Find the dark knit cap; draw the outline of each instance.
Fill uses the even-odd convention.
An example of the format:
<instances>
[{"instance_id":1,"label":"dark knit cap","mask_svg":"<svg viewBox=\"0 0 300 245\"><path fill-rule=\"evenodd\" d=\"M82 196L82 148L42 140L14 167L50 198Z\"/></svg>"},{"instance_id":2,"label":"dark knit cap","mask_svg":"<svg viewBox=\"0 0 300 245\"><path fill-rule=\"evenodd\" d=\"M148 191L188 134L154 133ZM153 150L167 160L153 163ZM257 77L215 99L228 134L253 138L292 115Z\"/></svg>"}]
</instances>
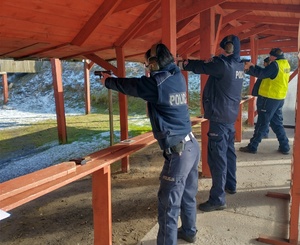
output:
<instances>
[{"instance_id":1,"label":"dark knit cap","mask_svg":"<svg viewBox=\"0 0 300 245\"><path fill-rule=\"evenodd\" d=\"M275 56L277 58L284 58L284 54L280 48L275 48L271 49L271 50L269 54L271 55L269 56Z\"/></svg>"}]
</instances>

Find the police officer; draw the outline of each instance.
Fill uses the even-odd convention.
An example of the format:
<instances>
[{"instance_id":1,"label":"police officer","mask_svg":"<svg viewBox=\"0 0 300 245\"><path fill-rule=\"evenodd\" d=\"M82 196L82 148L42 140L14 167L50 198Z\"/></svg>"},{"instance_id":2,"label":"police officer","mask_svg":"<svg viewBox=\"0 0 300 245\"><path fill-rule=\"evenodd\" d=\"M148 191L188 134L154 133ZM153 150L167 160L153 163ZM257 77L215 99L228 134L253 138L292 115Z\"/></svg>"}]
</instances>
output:
<instances>
[{"instance_id":1,"label":"police officer","mask_svg":"<svg viewBox=\"0 0 300 245\"><path fill-rule=\"evenodd\" d=\"M251 92L251 95L256 96L258 96L258 93L259 87L261 83L262 79L257 79L255 83ZM264 60L263 66L265 67L269 65L271 63L270 58L271 57L266 57ZM249 70L245 70L246 73L250 71Z\"/></svg>"},{"instance_id":2,"label":"police officer","mask_svg":"<svg viewBox=\"0 0 300 245\"><path fill-rule=\"evenodd\" d=\"M157 245L176 245L178 237L189 242L194 242L196 239L196 213L197 207L196 200L196 196L198 189L198 165L200 158L200 150L198 142L192 133L191 123L187 104L186 93L187 88L185 80L179 69L174 62L174 58L168 49L164 44L155 44L145 54L146 61L145 63L150 72L150 77L143 76L139 78L111 78L108 74L104 74L101 81L107 88L115 90L125 94L141 98L147 101L148 111L153 133L163 151L164 165L160 175L160 187L158 193L158 216L159 230L157 236ZM182 225L178 231L177 226L179 214L181 219Z\"/></svg>"},{"instance_id":3,"label":"police officer","mask_svg":"<svg viewBox=\"0 0 300 245\"><path fill-rule=\"evenodd\" d=\"M259 87L262 81L262 79L257 79L253 87L251 94L252 95L257 97L258 95L258 93ZM271 63L270 58L271 57L267 57L264 59L263 66L265 67L269 65ZM268 127L265 134L263 138L268 138L269 131L269 127ZM261 105L257 102L260 100L256 100L256 106L257 108ZM246 74L249 70L245 70Z\"/></svg>"},{"instance_id":4,"label":"police officer","mask_svg":"<svg viewBox=\"0 0 300 245\"><path fill-rule=\"evenodd\" d=\"M289 154L290 147L288 138L287 138L285 130L283 126L283 121L282 108L284 104L284 100L287 94L290 71L290 66L288 61L284 58L284 54L280 48L273 48L270 52L270 60L271 62L267 67L263 68L257 66L250 62L246 63L244 68L248 70L247 74L254 76L262 80L258 90L257 107L258 117L253 136L250 140L250 143L244 147L240 147L239 151L256 154L259 144L266 133L270 125L279 142L279 146L278 151L284 154Z\"/></svg>"},{"instance_id":5,"label":"police officer","mask_svg":"<svg viewBox=\"0 0 300 245\"><path fill-rule=\"evenodd\" d=\"M238 114L244 75L244 65L240 58L240 42L237 36L231 35L226 37L221 41L220 46L225 52L223 54L208 61L200 60L187 60L177 63L181 68L188 71L192 71L197 74L207 74L209 77L205 86L203 93L202 101L204 110L204 117L209 119L208 148L208 162L212 177L212 185L208 201L199 205L199 209L205 212L226 209L225 190L230 194L236 194L236 157L234 145L235 133L234 124Z\"/></svg>"}]
</instances>

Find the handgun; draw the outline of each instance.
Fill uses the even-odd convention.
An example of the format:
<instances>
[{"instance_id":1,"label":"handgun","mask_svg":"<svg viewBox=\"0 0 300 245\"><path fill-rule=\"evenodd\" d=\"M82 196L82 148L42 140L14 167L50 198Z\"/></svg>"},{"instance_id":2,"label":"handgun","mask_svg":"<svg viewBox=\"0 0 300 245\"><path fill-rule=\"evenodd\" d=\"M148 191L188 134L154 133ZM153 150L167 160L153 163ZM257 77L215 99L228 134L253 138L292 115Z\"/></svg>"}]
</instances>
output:
<instances>
[{"instance_id":1,"label":"handgun","mask_svg":"<svg viewBox=\"0 0 300 245\"><path fill-rule=\"evenodd\" d=\"M105 73L111 75L114 73L110 70L105 70L103 71L96 71L95 70L94 75L100 76L101 79L103 77L103 73Z\"/></svg>"},{"instance_id":2,"label":"handgun","mask_svg":"<svg viewBox=\"0 0 300 245\"><path fill-rule=\"evenodd\" d=\"M252 61L249 59L242 59L241 61L244 63Z\"/></svg>"}]
</instances>

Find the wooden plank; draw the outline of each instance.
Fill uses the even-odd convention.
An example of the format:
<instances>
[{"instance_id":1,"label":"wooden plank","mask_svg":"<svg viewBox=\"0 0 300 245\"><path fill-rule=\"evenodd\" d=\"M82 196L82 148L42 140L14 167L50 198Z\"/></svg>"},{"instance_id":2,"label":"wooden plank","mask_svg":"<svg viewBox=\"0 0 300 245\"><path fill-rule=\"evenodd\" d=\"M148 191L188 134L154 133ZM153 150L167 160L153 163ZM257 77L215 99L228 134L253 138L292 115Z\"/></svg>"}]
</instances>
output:
<instances>
[{"instance_id":1,"label":"wooden plank","mask_svg":"<svg viewBox=\"0 0 300 245\"><path fill-rule=\"evenodd\" d=\"M191 119L192 126L197 125L195 124L199 124L208 120L202 117L194 117L192 118Z\"/></svg>"},{"instance_id":2,"label":"wooden plank","mask_svg":"<svg viewBox=\"0 0 300 245\"><path fill-rule=\"evenodd\" d=\"M46 194L68 184L84 177L94 172L106 167L115 162L155 142L152 132L150 132L133 138L131 139L135 141L129 145L121 143L104 149L94 153L86 157L91 159L87 164L83 165L76 165L75 171L67 172L62 176L51 179L51 171L49 172L50 176L45 176L46 181L40 180L40 184L37 186L32 185L32 188L27 189L21 192L15 192L15 194L6 198L1 198L0 209L7 211L17 207L28 202ZM21 188L17 185L21 186L36 173L32 173L23 177L23 182L19 181L21 177L13 179L10 183L16 182L16 184L11 186L13 191L14 188ZM47 170L55 166L44 169L46 175ZM8 190L6 188L6 193ZM4 182L2 185L7 182Z\"/></svg>"},{"instance_id":3,"label":"wooden plank","mask_svg":"<svg viewBox=\"0 0 300 245\"><path fill-rule=\"evenodd\" d=\"M64 162L41 170L39 170L34 172L14 179L9 180L0 184L0 201L2 200L18 194L25 191L43 184L54 180L66 175L72 172L76 171L76 166L75 162Z\"/></svg>"},{"instance_id":4,"label":"wooden plank","mask_svg":"<svg viewBox=\"0 0 300 245\"><path fill-rule=\"evenodd\" d=\"M262 235L257 239L257 241L268 244L277 245L297 245L297 243L291 243L286 239L275 237L268 236Z\"/></svg>"},{"instance_id":5,"label":"wooden plank","mask_svg":"<svg viewBox=\"0 0 300 245\"><path fill-rule=\"evenodd\" d=\"M69 174L57 179L47 182L43 184L27 190L23 192L17 194L3 200L1 200L0 205L0 209L7 211L22 205L26 203L39 197L49 193L63 186L72 182L73 181L77 180L77 176L76 172L73 172Z\"/></svg>"},{"instance_id":6,"label":"wooden plank","mask_svg":"<svg viewBox=\"0 0 300 245\"><path fill-rule=\"evenodd\" d=\"M266 196L276 198L284 199L286 200L290 200L290 194L283 193L273 192L268 192L266 195Z\"/></svg>"}]
</instances>

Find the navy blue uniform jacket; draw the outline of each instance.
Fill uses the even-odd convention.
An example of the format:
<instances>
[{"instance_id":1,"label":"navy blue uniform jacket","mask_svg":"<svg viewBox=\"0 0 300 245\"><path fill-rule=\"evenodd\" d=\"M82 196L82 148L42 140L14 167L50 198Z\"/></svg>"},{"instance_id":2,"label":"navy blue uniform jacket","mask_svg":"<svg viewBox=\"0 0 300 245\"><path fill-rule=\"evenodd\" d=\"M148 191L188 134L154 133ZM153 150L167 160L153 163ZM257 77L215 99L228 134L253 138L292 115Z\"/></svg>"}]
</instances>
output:
<instances>
[{"instance_id":1,"label":"navy blue uniform jacket","mask_svg":"<svg viewBox=\"0 0 300 245\"><path fill-rule=\"evenodd\" d=\"M235 123L238 114L244 77L244 65L240 58L240 43L237 37L233 36L234 52L232 55L226 56L222 55L217 57L213 57L210 61L198 60L188 60L188 63L184 66L184 70L192 71L197 74L207 74L209 77L202 93L202 102L204 110L204 117L212 121L223 123ZM220 44L223 49L226 40L224 38Z\"/></svg>"},{"instance_id":2,"label":"navy blue uniform jacket","mask_svg":"<svg viewBox=\"0 0 300 245\"><path fill-rule=\"evenodd\" d=\"M191 125L187 103L186 94L186 82L178 67L173 63L158 71L152 72L150 77L143 76L140 78L107 78L105 81L105 87L118 91L124 94L142 98L147 102L149 116L154 136L163 150L178 144L187 134L191 132Z\"/></svg>"}]
</instances>

